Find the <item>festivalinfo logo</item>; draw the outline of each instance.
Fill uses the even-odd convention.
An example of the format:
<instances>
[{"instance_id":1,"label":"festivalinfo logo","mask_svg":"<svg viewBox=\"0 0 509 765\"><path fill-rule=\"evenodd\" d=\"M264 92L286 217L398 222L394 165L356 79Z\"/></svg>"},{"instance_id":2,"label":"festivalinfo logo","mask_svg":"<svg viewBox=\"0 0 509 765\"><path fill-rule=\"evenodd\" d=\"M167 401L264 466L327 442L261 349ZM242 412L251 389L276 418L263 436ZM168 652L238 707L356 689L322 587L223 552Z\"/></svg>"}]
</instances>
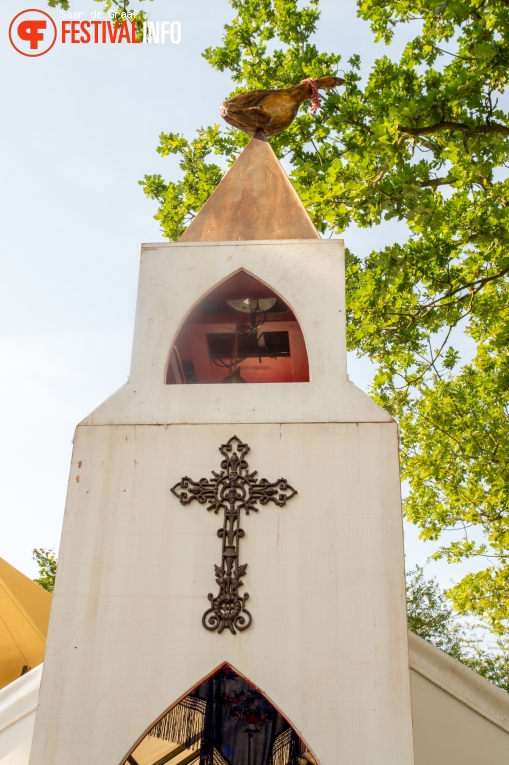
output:
<instances>
[{"instance_id":1,"label":"festivalinfo logo","mask_svg":"<svg viewBox=\"0 0 509 765\"><path fill-rule=\"evenodd\" d=\"M34 57L44 55L54 46L57 38L57 28L55 22L49 14L43 11L35 9L27 9L17 14L12 21L9 28L9 39L16 51L22 55Z\"/></svg>"},{"instance_id":2,"label":"festivalinfo logo","mask_svg":"<svg viewBox=\"0 0 509 765\"><path fill-rule=\"evenodd\" d=\"M9 27L9 40L16 51L24 56L35 57L48 53L59 39L62 44L118 44L122 43L135 44L180 44L182 36L181 22L177 21L142 21L142 40L138 36L136 12L130 11L119 13L95 10L91 12L90 19L85 18L85 11L61 11L60 36L56 22L48 13L39 9L27 9L19 13L13 18Z\"/></svg>"}]
</instances>

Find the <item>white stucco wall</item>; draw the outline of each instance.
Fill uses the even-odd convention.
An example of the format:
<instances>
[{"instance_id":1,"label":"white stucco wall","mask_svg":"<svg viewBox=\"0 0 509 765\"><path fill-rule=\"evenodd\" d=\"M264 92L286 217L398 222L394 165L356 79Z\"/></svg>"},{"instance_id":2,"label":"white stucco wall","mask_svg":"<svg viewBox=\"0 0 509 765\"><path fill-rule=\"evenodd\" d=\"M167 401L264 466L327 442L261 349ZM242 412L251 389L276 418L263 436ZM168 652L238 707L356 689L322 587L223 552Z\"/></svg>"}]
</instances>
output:
<instances>
[{"instance_id":1,"label":"white stucco wall","mask_svg":"<svg viewBox=\"0 0 509 765\"><path fill-rule=\"evenodd\" d=\"M29 758L42 670L42 664L1 690L0 691L0 765L27 765Z\"/></svg>"},{"instance_id":2,"label":"white stucco wall","mask_svg":"<svg viewBox=\"0 0 509 765\"><path fill-rule=\"evenodd\" d=\"M409 633L414 748L416 765L450 765L457 762L463 765L506 765L509 761L509 695L470 669L415 635Z\"/></svg>"},{"instance_id":3,"label":"white stucco wall","mask_svg":"<svg viewBox=\"0 0 509 765\"><path fill-rule=\"evenodd\" d=\"M299 730L321 765L354 762L359 765L409 765L413 762L405 604L397 429L391 418L346 380L344 279L342 244L336 241L154 245L143 248L130 382L86 418L76 433L60 554L31 765L120 764L158 716L225 660L259 686ZM240 268L269 283L296 312L308 347L310 383L227 386L164 385L164 372L172 342L189 309L209 290ZM271 481L284 476L299 492L283 509L268 505L242 519L241 563L249 563L245 583L254 624L240 635L209 633L200 624L209 592L216 593L213 564L220 563L221 545L216 533L223 521L200 505L181 506L169 489L184 476L209 477L220 465L219 446L235 434L250 445L249 467Z\"/></svg>"},{"instance_id":4,"label":"white stucco wall","mask_svg":"<svg viewBox=\"0 0 509 765\"><path fill-rule=\"evenodd\" d=\"M509 754L509 695L439 650L409 632L411 696L413 716L413 738L416 765L449 765L456 762L466 765L507 765ZM0 692L0 764L5 765L27 765L41 674L41 666L31 673Z\"/></svg>"},{"instance_id":5,"label":"white stucco wall","mask_svg":"<svg viewBox=\"0 0 509 765\"><path fill-rule=\"evenodd\" d=\"M40 765L67 765L72 750L74 765L96 761L117 765L156 718L225 660L262 689L300 731L322 765L356 757L356 763L409 763L411 736L396 425L392 424L320 424L246 425L101 426L80 428L76 435L68 500L42 685L33 763ZM206 593L216 591L213 566L220 562L221 544L216 533L223 520L196 503L183 507L169 490L184 474L199 479L220 468L219 446L235 433L250 445L249 466L271 481L283 476L299 491L286 507L266 506L242 519L241 563L249 563L245 583L254 625L239 635L209 633L201 625L202 614L209 606Z\"/></svg>"},{"instance_id":6,"label":"white stucco wall","mask_svg":"<svg viewBox=\"0 0 509 765\"><path fill-rule=\"evenodd\" d=\"M343 243L339 240L315 240L308 242L292 241L151 244L143 245L141 262L130 381L87 417L84 424L128 424L193 423L367 421L388 422L392 419L362 392L347 380L344 270ZM221 385L188 385L168 386L163 384L170 350L187 313L212 289L240 269L244 269L273 288L293 310L301 326L307 346L311 381L307 383L229 386L226 392Z\"/></svg>"}]
</instances>

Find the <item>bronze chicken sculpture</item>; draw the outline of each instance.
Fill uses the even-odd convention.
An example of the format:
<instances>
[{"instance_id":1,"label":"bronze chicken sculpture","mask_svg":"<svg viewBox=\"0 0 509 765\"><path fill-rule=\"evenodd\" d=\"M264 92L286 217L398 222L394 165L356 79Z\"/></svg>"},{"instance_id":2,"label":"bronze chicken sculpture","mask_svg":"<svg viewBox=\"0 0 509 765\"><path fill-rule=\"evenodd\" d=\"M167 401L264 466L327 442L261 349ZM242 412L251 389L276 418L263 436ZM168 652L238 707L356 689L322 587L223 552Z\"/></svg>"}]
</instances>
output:
<instances>
[{"instance_id":1,"label":"bronze chicken sculpture","mask_svg":"<svg viewBox=\"0 0 509 765\"><path fill-rule=\"evenodd\" d=\"M257 131L261 131L267 136L275 135L288 127L295 118L301 104L308 99L312 101L311 112L315 113L319 106L318 90L332 88L344 84L344 79L333 76L325 76L315 80L308 78L298 84L286 89L264 90L256 90L244 92L223 103L220 110L221 116L231 125L250 135L254 135Z\"/></svg>"}]
</instances>

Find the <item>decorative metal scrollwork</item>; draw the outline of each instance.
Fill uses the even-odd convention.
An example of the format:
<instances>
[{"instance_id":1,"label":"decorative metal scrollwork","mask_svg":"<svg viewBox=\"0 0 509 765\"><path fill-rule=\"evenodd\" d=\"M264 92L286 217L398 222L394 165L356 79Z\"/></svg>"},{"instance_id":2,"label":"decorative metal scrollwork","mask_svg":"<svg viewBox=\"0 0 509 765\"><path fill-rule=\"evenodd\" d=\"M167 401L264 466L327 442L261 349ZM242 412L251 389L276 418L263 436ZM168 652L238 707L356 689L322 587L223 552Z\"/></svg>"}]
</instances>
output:
<instances>
[{"instance_id":1,"label":"decorative metal scrollwork","mask_svg":"<svg viewBox=\"0 0 509 765\"><path fill-rule=\"evenodd\" d=\"M250 511L258 511L257 503L266 505L270 502L282 507L296 492L283 477L274 482L257 478L257 471L250 472L245 458L250 447L234 436L219 449L224 458L220 464L221 472L212 471L213 479L203 478L196 482L185 475L171 490L184 506L195 500L217 514L224 510L223 526L216 532L222 540L222 560L220 566L215 565L215 575L219 590L218 595L208 594L211 607L203 614L202 623L207 630L222 632L226 626L233 633L247 629L253 620L251 614L244 606L249 597L248 593L239 594L239 588L243 586L242 577L246 574L247 564L239 564L239 540L246 534L240 526L240 516L243 509L248 516Z\"/></svg>"}]
</instances>

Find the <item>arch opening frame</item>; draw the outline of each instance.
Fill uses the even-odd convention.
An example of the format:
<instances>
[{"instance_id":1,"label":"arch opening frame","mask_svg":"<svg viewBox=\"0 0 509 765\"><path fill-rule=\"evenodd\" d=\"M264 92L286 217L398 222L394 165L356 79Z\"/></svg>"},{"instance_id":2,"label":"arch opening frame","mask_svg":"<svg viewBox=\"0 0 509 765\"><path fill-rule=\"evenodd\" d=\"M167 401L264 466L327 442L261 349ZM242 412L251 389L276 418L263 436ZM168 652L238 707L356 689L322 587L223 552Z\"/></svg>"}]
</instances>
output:
<instances>
[{"instance_id":1,"label":"arch opening frame","mask_svg":"<svg viewBox=\"0 0 509 765\"><path fill-rule=\"evenodd\" d=\"M283 297L259 277L241 268L208 290L190 309L181 323L171 346L165 372L165 383L169 385L196 383L200 384L221 383L234 376L242 378L228 381L258 383L279 383L310 382L309 363L305 339L297 316Z\"/></svg>"},{"instance_id":2,"label":"arch opening frame","mask_svg":"<svg viewBox=\"0 0 509 765\"><path fill-rule=\"evenodd\" d=\"M137 741L120 765L195 765L318 765L317 761L307 744L288 719L260 688L254 684L227 662L223 662L166 710Z\"/></svg>"}]
</instances>

